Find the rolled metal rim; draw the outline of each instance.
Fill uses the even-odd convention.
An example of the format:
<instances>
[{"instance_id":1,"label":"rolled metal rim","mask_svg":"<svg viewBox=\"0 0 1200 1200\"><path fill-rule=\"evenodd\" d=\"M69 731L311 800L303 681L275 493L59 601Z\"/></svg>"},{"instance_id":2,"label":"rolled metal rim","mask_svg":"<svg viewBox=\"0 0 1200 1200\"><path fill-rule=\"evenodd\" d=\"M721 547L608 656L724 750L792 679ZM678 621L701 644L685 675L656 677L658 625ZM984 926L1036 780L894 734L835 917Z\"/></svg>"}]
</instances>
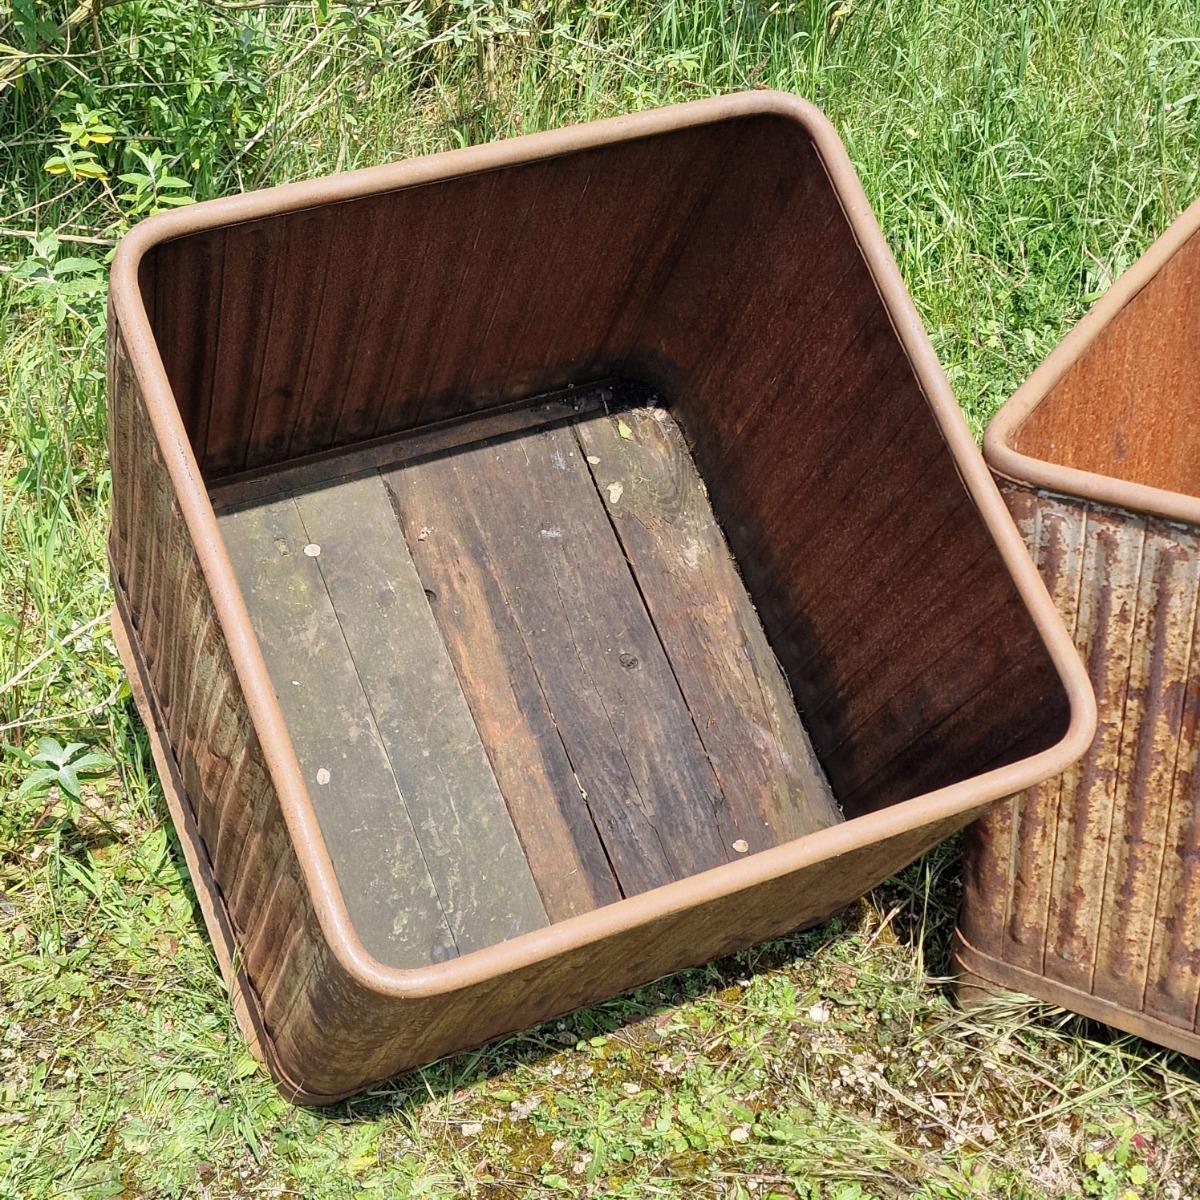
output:
<instances>
[{"instance_id":1,"label":"rolled metal rim","mask_svg":"<svg viewBox=\"0 0 1200 1200\"><path fill-rule=\"evenodd\" d=\"M1124 272L995 415L984 436L984 459L998 475L1014 482L1191 525L1200 525L1200 497L1153 487L1033 457L1015 449L1022 426L1113 319L1146 287L1189 238L1200 231L1200 199L1192 203L1134 265Z\"/></svg>"},{"instance_id":2,"label":"rolled metal rim","mask_svg":"<svg viewBox=\"0 0 1200 1200\"><path fill-rule=\"evenodd\" d=\"M234 665L326 945L352 980L379 994L402 999L436 996L503 976L630 929L958 814L964 814L1058 774L1085 751L1094 734L1097 706L1087 675L982 459L900 277L853 167L832 124L810 103L785 93L756 91L709 99L197 204L147 219L121 240L111 272L110 301ZM781 845L447 961L411 970L385 966L365 951L349 916L309 794L150 326L138 284L139 261L156 244L205 230L554 157L622 141L757 115L775 115L795 123L812 139L961 478L1005 565L1065 689L1071 718L1060 741L1035 755Z\"/></svg>"}]
</instances>

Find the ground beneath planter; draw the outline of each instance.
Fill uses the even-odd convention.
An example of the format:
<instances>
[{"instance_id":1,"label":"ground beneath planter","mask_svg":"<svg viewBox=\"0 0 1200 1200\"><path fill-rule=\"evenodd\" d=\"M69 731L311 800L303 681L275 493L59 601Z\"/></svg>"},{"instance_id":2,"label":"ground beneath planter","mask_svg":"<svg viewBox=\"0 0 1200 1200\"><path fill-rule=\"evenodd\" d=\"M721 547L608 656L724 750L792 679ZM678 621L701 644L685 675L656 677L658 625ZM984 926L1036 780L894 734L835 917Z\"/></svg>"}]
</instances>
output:
<instances>
[{"instance_id":1,"label":"ground beneath planter","mask_svg":"<svg viewBox=\"0 0 1200 1200\"><path fill-rule=\"evenodd\" d=\"M415 966L465 953L823 828L841 818L678 427L663 406L613 407L609 391L595 391L515 409L264 476L213 491L218 518L353 920L369 950L390 965Z\"/></svg>"}]
</instances>

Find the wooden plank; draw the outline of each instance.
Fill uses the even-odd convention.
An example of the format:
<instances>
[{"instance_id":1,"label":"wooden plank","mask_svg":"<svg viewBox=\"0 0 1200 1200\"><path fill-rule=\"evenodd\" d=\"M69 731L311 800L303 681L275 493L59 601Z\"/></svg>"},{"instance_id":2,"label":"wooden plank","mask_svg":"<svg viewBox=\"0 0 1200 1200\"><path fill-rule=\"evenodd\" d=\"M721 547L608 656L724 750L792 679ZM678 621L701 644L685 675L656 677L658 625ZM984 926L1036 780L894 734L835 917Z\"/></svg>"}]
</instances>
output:
<instances>
[{"instance_id":1,"label":"wooden plank","mask_svg":"<svg viewBox=\"0 0 1200 1200\"><path fill-rule=\"evenodd\" d=\"M364 321L373 304L374 278L369 289L364 287L363 264L374 260L391 207L386 197L369 197L354 205L332 206L319 210L323 229L320 242L300 253L312 265L312 281L320 280L320 291L310 336L315 345L306 349L302 391L295 394L291 407L295 415L290 437L288 457L314 453L334 445L349 376L354 362ZM312 285L301 287L306 293Z\"/></svg>"},{"instance_id":2,"label":"wooden plank","mask_svg":"<svg viewBox=\"0 0 1200 1200\"><path fill-rule=\"evenodd\" d=\"M317 561L397 783L418 835L433 882L460 953L482 948L545 925L546 915L502 795L493 774L381 478L376 472L297 496L296 501L310 549L320 546Z\"/></svg>"},{"instance_id":3,"label":"wooden plank","mask_svg":"<svg viewBox=\"0 0 1200 1200\"><path fill-rule=\"evenodd\" d=\"M662 408L639 408L580 421L573 427L656 628L737 825L752 850L767 848L836 823L841 817L794 706L788 686L751 603L677 425Z\"/></svg>"},{"instance_id":4,"label":"wooden plank","mask_svg":"<svg viewBox=\"0 0 1200 1200\"><path fill-rule=\"evenodd\" d=\"M290 460L286 464L249 469L209 483L209 495L215 509L221 510L269 500L379 468L401 464L490 437L509 436L534 428L602 409L613 400L615 392L631 390L627 384L596 384L592 386L561 390L482 413L447 420L415 430L389 434L347 447L339 447Z\"/></svg>"},{"instance_id":5,"label":"wooden plank","mask_svg":"<svg viewBox=\"0 0 1200 1200\"><path fill-rule=\"evenodd\" d=\"M513 614L490 567L491 551L477 524L468 518L451 524L436 518L437 528L421 536L423 525L409 523L408 536L443 637L531 867L548 915L558 921L620 899L622 895ZM429 510L423 497L431 485L424 467L395 473L391 481L406 510L425 513Z\"/></svg>"},{"instance_id":6,"label":"wooden plank","mask_svg":"<svg viewBox=\"0 0 1200 1200\"><path fill-rule=\"evenodd\" d=\"M386 474L425 585L437 595L452 571L490 571L503 604L509 608L624 893L633 894L711 867L731 858L738 834L684 702L570 429L556 428L506 442L492 442ZM435 552L438 539L449 533L461 544L481 543L479 557L451 559ZM489 701L486 694L472 697L474 711Z\"/></svg>"},{"instance_id":7,"label":"wooden plank","mask_svg":"<svg viewBox=\"0 0 1200 1200\"><path fill-rule=\"evenodd\" d=\"M367 950L390 966L415 967L453 956L457 951L405 806L316 561L303 553L308 541L295 502L291 498L221 516L220 525L288 726L351 918Z\"/></svg>"},{"instance_id":8,"label":"wooden plank","mask_svg":"<svg viewBox=\"0 0 1200 1200\"><path fill-rule=\"evenodd\" d=\"M212 407L221 304L226 263L225 253L226 229L220 228L163 243L152 250L156 277L155 339L185 428L202 470Z\"/></svg>"}]
</instances>

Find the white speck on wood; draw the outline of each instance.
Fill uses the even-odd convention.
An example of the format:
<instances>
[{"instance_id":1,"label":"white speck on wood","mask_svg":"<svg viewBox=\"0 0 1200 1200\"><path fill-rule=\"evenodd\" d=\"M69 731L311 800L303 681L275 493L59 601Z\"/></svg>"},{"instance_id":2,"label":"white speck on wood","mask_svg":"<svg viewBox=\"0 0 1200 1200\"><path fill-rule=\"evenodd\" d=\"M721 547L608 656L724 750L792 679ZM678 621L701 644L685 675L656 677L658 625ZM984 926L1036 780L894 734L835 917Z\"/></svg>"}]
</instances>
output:
<instances>
[{"instance_id":1,"label":"white speck on wood","mask_svg":"<svg viewBox=\"0 0 1200 1200\"><path fill-rule=\"evenodd\" d=\"M540 537L545 540L554 539L561 539L562 535L561 529L557 527L540 530Z\"/></svg>"},{"instance_id":2,"label":"white speck on wood","mask_svg":"<svg viewBox=\"0 0 1200 1200\"><path fill-rule=\"evenodd\" d=\"M319 556L321 552L321 548L319 544L313 543L309 543L304 548L305 555L311 558L315 558Z\"/></svg>"},{"instance_id":3,"label":"white speck on wood","mask_svg":"<svg viewBox=\"0 0 1200 1200\"><path fill-rule=\"evenodd\" d=\"M738 839L732 843L732 848L740 854L748 853L749 847L748 842L744 839Z\"/></svg>"},{"instance_id":4,"label":"white speck on wood","mask_svg":"<svg viewBox=\"0 0 1200 1200\"><path fill-rule=\"evenodd\" d=\"M327 785L330 781L331 776L330 771L326 768L322 767L317 770L316 774L316 778L318 785L323 786Z\"/></svg>"},{"instance_id":5,"label":"white speck on wood","mask_svg":"<svg viewBox=\"0 0 1200 1200\"><path fill-rule=\"evenodd\" d=\"M607 490L608 498L610 503L614 504L618 503L622 496L624 491L623 484L618 481L608 485Z\"/></svg>"},{"instance_id":6,"label":"white speck on wood","mask_svg":"<svg viewBox=\"0 0 1200 1200\"><path fill-rule=\"evenodd\" d=\"M590 464L595 465L599 464L601 460L598 456L594 455L588 455L586 461Z\"/></svg>"}]
</instances>

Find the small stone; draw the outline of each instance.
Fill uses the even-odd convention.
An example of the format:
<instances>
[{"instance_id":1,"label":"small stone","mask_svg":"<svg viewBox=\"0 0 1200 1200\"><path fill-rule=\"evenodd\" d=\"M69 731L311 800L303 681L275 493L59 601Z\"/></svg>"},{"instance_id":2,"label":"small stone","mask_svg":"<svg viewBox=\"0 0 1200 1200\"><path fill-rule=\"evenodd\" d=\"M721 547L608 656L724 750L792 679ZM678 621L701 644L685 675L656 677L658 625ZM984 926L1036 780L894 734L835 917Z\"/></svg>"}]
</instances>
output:
<instances>
[{"instance_id":1,"label":"small stone","mask_svg":"<svg viewBox=\"0 0 1200 1200\"><path fill-rule=\"evenodd\" d=\"M748 842L744 839L738 839L732 843L732 848L740 854L748 853L749 847Z\"/></svg>"},{"instance_id":2,"label":"small stone","mask_svg":"<svg viewBox=\"0 0 1200 1200\"><path fill-rule=\"evenodd\" d=\"M330 781L331 777L330 771L326 768L322 767L317 770L316 775L317 784L321 786L327 785Z\"/></svg>"},{"instance_id":3,"label":"small stone","mask_svg":"<svg viewBox=\"0 0 1200 1200\"><path fill-rule=\"evenodd\" d=\"M624 1083L622 1086L623 1091L630 1096L635 1096L640 1093L641 1089L640 1085L635 1082L630 1081Z\"/></svg>"},{"instance_id":4,"label":"small stone","mask_svg":"<svg viewBox=\"0 0 1200 1200\"><path fill-rule=\"evenodd\" d=\"M812 1006L808 1012L808 1016L811 1021L819 1023L825 1022L830 1018L831 1012L831 1007L826 1001L820 1001ZM848 1075L849 1071L848 1068L842 1068L843 1072Z\"/></svg>"},{"instance_id":5,"label":"small stone","mask_svg":"<svg viewBox=\"0 0 1200 1200\"><path fill-rule=\"evenodd\" d=\"M309 543L304 548L305 555L311 558L315 558L319 556L321 552L321 548L319 544L313 543Z\"/></svg>"},{"instance_id":6,"label":"small stone","mask_svg":"<svg viewBox=\"0 0 1200 1200\"><path fill-rule=\"evenodd\" d=\"M462 1136L467 1137L472 1137L479 1136L483 1130L483 1126L482 1122L468 1122L462 1124L460 1128Z\"/></svg>"},{"instance_id":7,"label":"small stone","mask_svg":"<svg viewBox=\"0 0 1200 1200\"><path fill-rule=\"evenodd\" d=\"M733 1128L730 1132L730 1139L734 1142L739 1143L743 1143L749 1140L750 1134L749 1128L744 1125Z\"/></svg>"},{"instance_id":8,"label":"small stone","mask_svg":"<svg viewBox=\"0 0 1200 1200\"><path fill-rule=\"evenodd\" d=\"M513 1100L510 1105L512 1121L525 1120L541 1104L541 1096L535 1093L522 1100Z\"/></svg>"}]
</instances>

